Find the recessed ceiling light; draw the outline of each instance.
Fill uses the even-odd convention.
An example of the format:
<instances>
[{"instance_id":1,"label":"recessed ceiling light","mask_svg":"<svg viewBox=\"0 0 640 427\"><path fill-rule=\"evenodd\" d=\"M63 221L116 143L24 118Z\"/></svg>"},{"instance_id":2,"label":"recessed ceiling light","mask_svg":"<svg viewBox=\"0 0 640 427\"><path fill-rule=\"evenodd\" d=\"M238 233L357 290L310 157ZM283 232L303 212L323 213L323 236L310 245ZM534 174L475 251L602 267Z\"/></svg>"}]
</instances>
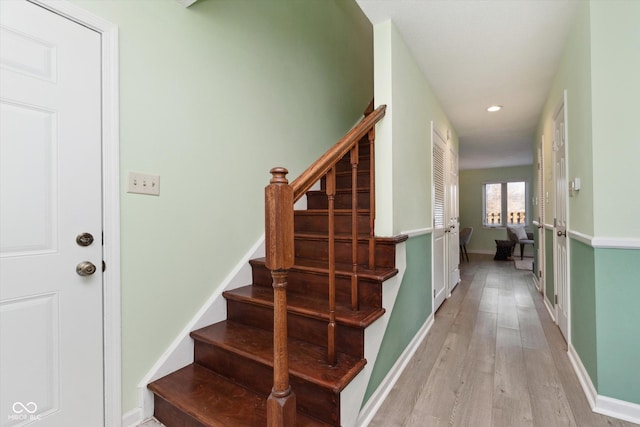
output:
<instances>
[{"instance_id":1,"label":"recessed ceiling light","mask_svg":"<svg viewBox=\"0 0 640 427\"><path fill-rule=\"evenodd\" d=\"M500 105L493 105L487 108L488 113L489 112L496 112L502 109L502 106Z\"/></svg>"}]
</instances>

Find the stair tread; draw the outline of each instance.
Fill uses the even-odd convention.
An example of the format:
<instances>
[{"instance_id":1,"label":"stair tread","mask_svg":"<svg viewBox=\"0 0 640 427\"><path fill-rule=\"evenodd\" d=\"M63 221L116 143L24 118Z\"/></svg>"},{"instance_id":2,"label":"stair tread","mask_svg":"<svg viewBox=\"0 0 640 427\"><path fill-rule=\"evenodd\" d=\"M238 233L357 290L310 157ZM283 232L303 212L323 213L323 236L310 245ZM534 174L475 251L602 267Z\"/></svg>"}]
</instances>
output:
<instances>
[{"instance_id":1,"label":"stair tread","mask_svg":"<svg viewBox=\"0 0 640 427\"><path fill-rule=\"evenodd\" d=\"M329 320L328 306L328 302L326 298L322 298L311 295L289 292L287 295L287 307L289 312L300 314L306 316L325 320ZM383 308L369 307L362 307L357 311L351 310L350 306L342 305L336 303L336 323L347 326L365 328L383 315L385 311ZM224 292L225 298L240 301L249 302L265 306L273 307L273 288L264 286L257 286L249 285Z\"/></svg>"},{"instance_id":2,"label":"stair tread","mask_svg":"<svg viewBox=\"0 0 640 427\"><path fill-rule=\"evenodd\" d=\"M304 258L306 259L296 259L296 263L290 270L294 270L320 274L328 274L328 265L327 261L320 261ZM381 281L385 281L394 276L398 273L398 270L394 268L378 268L373 270L365 268L359 267L358 272L359 277L372 280ZM340 263L335 263L336 275L345 276L351 276L352 272L352 264ZM251 259L250 264L261 265L265 265L265 257Z\"/></svg>"},{"instance_id":3,"label":"stair tread","mask_svg":"<svg viewBox=\"0 0 640 427\"><path fill-rule=\"evenodd\" d=\"M266 396L259 395L197 364L191 364L150 384L148 388L158 396L167 401L201 423L210 426L244 426L251 427L259 425L266 425ZM296 425L301 426L325 426L329 425L298 413Z\"/></svg>"},{"instance_id":4,"label":"stair tread","mask_svg":"<svg viewBox=\"0 0 640 427\"><path fill-rule=\"evenodd\" d=\"M366 361L343 353L337 353L337 364L332 367L326 363L326 348L291 338L288 339L289 359L288 365L290 374L321 387L333 390L337 394L365 367ZM245 325L229 320L225 320L191 332L191 338L226 349L246 358L271 367L273 366L273 332Z\"/></svg>"}]
</instances>

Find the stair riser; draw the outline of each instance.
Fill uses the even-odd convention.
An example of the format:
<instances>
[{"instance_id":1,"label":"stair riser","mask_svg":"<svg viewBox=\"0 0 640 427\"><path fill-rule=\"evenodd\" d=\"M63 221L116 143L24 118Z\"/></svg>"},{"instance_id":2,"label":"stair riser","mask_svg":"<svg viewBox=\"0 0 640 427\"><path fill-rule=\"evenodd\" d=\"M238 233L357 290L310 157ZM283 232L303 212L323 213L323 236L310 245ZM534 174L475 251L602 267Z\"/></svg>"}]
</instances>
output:
<instances>
[{"instance_id":1,"label":"stair riser","mask_svg":"<svg viewBox=\"0 0 640 427\"><path fill-rule=\"evenodd\" d=\"M224 349L207 344L196 340L194 348L195 362L256 392L268 396L273 386L273 368ZM297 409L326 422L339 425L339 398L330 390L323 388L291 375L290 382L292 389L296 395Z\"/></svg>"},{"instance_id":2,"label":"stair riser","mask_svg":"<svg viewBox=\"0 0 640 427\"><path fill-rule=\"evenodd\" d=\"M322 212L296 211L294 215L294 231L300 233L327 233L328 229L328 212ZM334 232L338 234L350 234L352 231L352 220L351 213L343 213L342 212L334 214ZM369 214L357 214L357 225L359 234L369 235L370 230L370 221Z\"/></svg>"},{"instance_id":3,"label":"stair riser","mask_svg":"<svg viewBox=\"0 0 640 427\"><path fill-rule=\"evenodd\" d=\"M300 238L296 237L294 242L296 259L301 258L321 260L328 261L328 240ZM393 268L395 259L395 248L387 245L377 245L375 247L376 267L386 267ZM335 260L339 263L352 263L352 246L351 242L341 241L335 241ZM358 265L367 266L369 254L368 245L366 242L359 242L358 247Z\"/></svg>"},{"instance_id":4,"label":"stair riser","mask_svg":"<svg viewBox=\"0 0 640 427\"><path fill-rule=\"evenodd\" d=\"M328 260L328 252L329 246L327 240L312 240L304 238L295 238L294 245L296 257L320 260L324 261ZM352 263L352 250L353 244L349 241L335 241L335 262L348 264ZM368 242L359 241L358 244L357 264L362 266L368 264L368 259L369 249Z\"/></svg>"},{"instance_id":5,"label":"stair riser","mask_svg":"<svg viewBox=\"0 0 640 427\"><path fill-rule=\"evenodd\" d=\"M348 189L352 188L352 179L351 174L347 173L348 174L336 174L336 189ZM359 171L357 178L357 188L370 188L370 175L368 171ZM326 189L326 179L324 176L321 180L321 189L324 190Z\"/></svg>"},{"instance_id":6,"label":"stair riser","mask_svg":"<svg viewBox=\"0 0 640 427\"><path fill-rule=\"evenodd\" d=\"M288 280L287 291L328 298L328 274L306 272L297 270L290 270L288 274ZM360 278L358 285L358 292L360 304L365 306L376 307L381 307L382 301L382 287L381 282ZM351 300L351 277L340 276L336 276L336 301L340 304L350 304ZM258 265L253 265L253 284L260 286L272 286L272 279L270 271L262 264Z\"/></svg>"},{"instance_id":7,"label":"stair riser","mask_svg":"<svg viewBox=\"0 0 640 427\"><path fill-rule=\"evenodd\" d=\"M287 325L289 337L306 341L315 345L327 347L327 336L328 322L323 320L311 318L294 313L289 312L287 316ZM273 331L273 308L232 300L227 300L227 313L228 319L251 326ZM340 352L353 355L360 358L364 357L364 329L348 327L338 324L336 328L336 347Z\"/></svg>"},{"instance_id":8,"label":"stair riser","mask_svg":"<svg viewBox=\"0 0 640 427\"><path fill-rule=\"evenodd\" d=\"M173 427L173 426L186 427L209 427L205 424L203 424L165 400L154 394L154 417L166 426Z\"/></svg>"},{"instance_id":9,"label":"stair riser","mask_svg":"<svg viewBox=\"0 0 640 427\"><path fill-rule=\"evenodd\" d=\"M352 167L349 156L344 157L336 166L336 171L340 173L341 172L347 172L352 170ZM360 156L357 166L358 171L369 171L371 163L370 162L370 158L367 156Z\"/></svg>"},{"instance_id":10,"label":"stair riser","mask_svg":"<svg viewBox=\"0 0 640 427\"><path fill-rule=\"evenodd\" d=\"M307 196L307 205L308 209L328 209L328 201L326 193L309 193ZM338 193L335 197L335 202L334 209L352 209L352 195L349 193ZM363 209L368 210L370 206L370 197L369 192L361 192L360 190L357 194L357 203L358 209Z\"/></svg>"}]
</instances>

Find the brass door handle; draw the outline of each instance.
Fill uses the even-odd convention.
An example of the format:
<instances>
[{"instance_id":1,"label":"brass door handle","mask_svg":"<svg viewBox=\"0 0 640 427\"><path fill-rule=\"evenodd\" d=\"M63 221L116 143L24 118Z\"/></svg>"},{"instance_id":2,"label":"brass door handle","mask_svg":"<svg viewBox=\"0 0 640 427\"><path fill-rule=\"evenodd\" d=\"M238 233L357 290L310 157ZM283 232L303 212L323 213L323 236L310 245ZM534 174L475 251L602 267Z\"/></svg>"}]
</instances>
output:
<instances>
[{"instance_id":1,"label":"brass door handle","mask_svg":"<svg viewBox=\"0 0 640 427\"><path fill-rule=\"evenodd\" d=\"M566 237L566 230L565 232L559 231L557 231L557 236L560 237Z\"/></svg>"}]
</instances>

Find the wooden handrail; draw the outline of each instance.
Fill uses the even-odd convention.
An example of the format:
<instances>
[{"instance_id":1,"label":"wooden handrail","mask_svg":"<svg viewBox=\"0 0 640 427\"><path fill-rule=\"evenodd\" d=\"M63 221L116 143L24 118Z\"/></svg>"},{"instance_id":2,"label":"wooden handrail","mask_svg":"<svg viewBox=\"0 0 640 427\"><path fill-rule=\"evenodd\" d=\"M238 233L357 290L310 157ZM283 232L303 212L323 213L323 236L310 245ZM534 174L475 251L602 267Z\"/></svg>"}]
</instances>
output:
<instances>
[{"instance_id":1,"label":"wooden handrail","mask_svg":"<svg viewBox=\"0 0 640 427\"><path fill-rule=\"evenodd\" d=\"M380 120L384 117L386 109L386 105L382 105L367 116L309 167L297 178L291 184L294 195L294 201L297 201L303 195L339 161L342 157L346 155L353 146Z\"/></svg>"},{"instance_id":2,"label":"wooden handrail","mask_svg":"<svg viewBox=\"0 0 640 427\"><path fill-rule=\"evenodd\" d=\"M365 117L332 147L290 184L286 177L288 171L284 168L273 168L270 184L265 188L265 247L266 267L272 272L274 293L274 384L267 402L267 423L269 427L295 425L296 409L296 399L289 384L287 338L287 299L286 292L288 272L294 265L294 202L304 195L317 181L326 176L326 192L328 200L328 229L329 313L327 353L327 363L333 366L337 363L337 354L335 346L336 321L335 223L336 166L343 157L350 153L351 177L352 231L351 235L352 257L351 305L353 310L358 310L358 196L357 192L358 172L358 143L366 134L369 143L370 159L370 190L369 199L370 232L368 245L369 251L369 269L375 269L375 250L374 227L375 223L374 150L375 125L384 117L387 108L384 104L373 111L373 100L365 112Z\"/></svg>"}]
</instances>

